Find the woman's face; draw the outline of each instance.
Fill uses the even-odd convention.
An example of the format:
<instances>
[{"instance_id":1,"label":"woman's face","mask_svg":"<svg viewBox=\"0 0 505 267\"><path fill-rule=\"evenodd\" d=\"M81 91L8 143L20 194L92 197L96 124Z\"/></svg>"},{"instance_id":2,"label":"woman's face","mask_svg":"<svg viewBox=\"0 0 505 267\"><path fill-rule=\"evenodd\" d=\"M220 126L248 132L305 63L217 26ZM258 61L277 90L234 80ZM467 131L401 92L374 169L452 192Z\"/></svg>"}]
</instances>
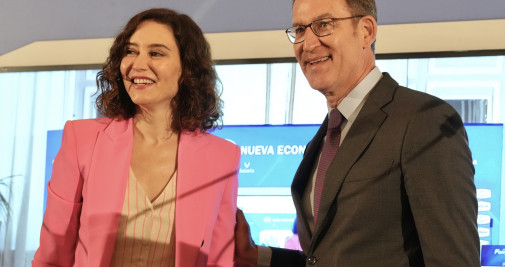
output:
<instances>
[{"instance_id":1,"label":"woman's face","mask_svg":"<svg viewBox=\"0 0 505 267\"><path fill-rule=\"evenodd\" d=\"M134 103L142 108L151 109L165 109L170 108L170 102L177 93L179 86L179 80L182 70L180 56L172 28L166 25L151 21L143 21L137 28L126 44L125 55L121 62L120 69L125 87L127 92Z\"/></svg>"}]
</instances>

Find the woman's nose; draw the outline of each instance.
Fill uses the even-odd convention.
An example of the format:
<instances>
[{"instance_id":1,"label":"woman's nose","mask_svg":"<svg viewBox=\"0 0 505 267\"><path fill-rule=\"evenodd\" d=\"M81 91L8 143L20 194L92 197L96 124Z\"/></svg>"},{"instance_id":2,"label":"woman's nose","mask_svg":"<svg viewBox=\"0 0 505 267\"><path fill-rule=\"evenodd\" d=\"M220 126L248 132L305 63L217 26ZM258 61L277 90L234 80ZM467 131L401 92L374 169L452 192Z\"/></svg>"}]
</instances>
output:
<instances>
[{"instance_id":1,"label":"woman's nose","mask_svg":"<svg viewBox=\"0 0 505 267\"><path fill-rule=\"evenodd\" d=\"M132 69L137 70L145 70L149 67L148 66L149 57L146 55L138 54L133 61L132 68Z\"/></svg>"}]
</instances>

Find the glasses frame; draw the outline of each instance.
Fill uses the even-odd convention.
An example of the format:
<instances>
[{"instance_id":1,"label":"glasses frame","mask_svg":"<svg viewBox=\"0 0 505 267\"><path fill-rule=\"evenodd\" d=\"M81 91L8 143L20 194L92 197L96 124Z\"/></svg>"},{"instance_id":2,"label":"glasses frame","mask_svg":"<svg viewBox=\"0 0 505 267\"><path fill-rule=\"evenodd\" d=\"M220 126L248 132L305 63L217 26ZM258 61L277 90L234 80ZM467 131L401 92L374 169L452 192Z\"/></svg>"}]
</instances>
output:
<instances>
[{"instance_id":1,"label":"glasses frame","mask_svg":"<svg viewBox=\"0 0 505 267\"><path fill-rule=\"evenodd\" d=\"M323 18L315 20L308 24L304 25L297 25L287 28L285 31L286 34L291 43L296 44L303 42L306 39L304 38L300 41L295 41L296 37L290 34L292 33L296 34L295 32L296 28L298 28L303 27L305 31L309 26L311 30L316 36L321 37L328 36L334 33L334 23L335 21L339 21L364 17L366 15L357 15L353 16L340 18ZM313 24L323 20L331 20L332 25L331 23L332 28L331 32L327 34L320 35L316 33L313 27Z\"/></svg>"}]
</instances>

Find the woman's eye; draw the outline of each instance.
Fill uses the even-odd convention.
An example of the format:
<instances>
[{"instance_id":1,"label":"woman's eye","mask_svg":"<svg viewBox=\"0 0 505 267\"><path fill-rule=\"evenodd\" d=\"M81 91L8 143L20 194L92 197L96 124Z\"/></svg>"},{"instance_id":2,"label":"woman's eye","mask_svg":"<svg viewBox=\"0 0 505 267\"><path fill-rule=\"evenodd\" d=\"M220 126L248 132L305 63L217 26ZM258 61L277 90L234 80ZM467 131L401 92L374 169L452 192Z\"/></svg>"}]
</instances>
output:
<instances>
[{"instance_id":1,"label":"woman's eye","mask_svg":"<svg viewBox=\"0 0 505 267\"><path fill-rule=\"evenodd\" d=\"M126 49L125 53L126 55L130 55L135 53L135 51L131 49Z\"/></svg>"},{"instance_id":2,"label":"woman's eye","mask_svg":"<svg viewBox=\"0 0 505 267\"><path fill-rule=\"evenodd\" d=\"M163 56L163 54L158 52L150 52L150 55L153 57L159 57Z\"/></svg>"}]
</instances>

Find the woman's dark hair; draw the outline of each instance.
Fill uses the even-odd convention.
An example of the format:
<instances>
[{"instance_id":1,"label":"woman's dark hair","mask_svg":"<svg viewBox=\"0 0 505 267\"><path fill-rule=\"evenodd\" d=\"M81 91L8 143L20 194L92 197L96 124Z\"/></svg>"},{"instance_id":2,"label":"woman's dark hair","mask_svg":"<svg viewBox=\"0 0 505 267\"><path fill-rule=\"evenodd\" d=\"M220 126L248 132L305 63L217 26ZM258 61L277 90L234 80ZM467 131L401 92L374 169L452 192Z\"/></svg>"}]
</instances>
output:
<instances>
[{"instance_id":1,"label":"woman's dark hair","mask_svg":"<svg viewBox=\"0 0 505 267\"><path fill-rule=\"evenodd\" d=\"M179 88L178 92L171 102L172 116L171 130L178 132L183 131L193 131L197 129L204 131L217 127L222 115L221 108L222 104L217 89L217 76L214 69L210 51L210 47L198 25L189 16L167 9L157 8L144 11L131 18L122 31L116 38L110 50L109 55L101 70L97 75L97 83L100 93L96 101L97 108L100 113L111 118L125 119L132 118L137 112L137 108L128 95L124 85L120 71L120 64L126 52L126 44L141 23L145 21L154 21L172 28L180 54L182 72L179 82Z\"/></svg>"}]
</instances>

